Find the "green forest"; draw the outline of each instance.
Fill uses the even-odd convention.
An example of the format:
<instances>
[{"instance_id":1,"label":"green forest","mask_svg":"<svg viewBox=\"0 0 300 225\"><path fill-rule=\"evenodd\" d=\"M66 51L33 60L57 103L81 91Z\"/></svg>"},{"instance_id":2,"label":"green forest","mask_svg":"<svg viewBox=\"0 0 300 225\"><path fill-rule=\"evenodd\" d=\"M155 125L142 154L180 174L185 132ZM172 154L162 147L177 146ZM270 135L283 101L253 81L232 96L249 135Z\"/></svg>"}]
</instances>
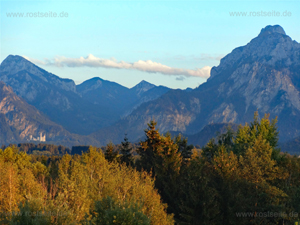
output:
<instances>
[{"instance_id":1,"label":"green forest","mask_svg":"<svg viewBox=\"0 0 300 225\"><path fill-rule=\"evenodd\" d=\"M267 114L261 120L255 112L253 121L249 124L240 125L236 131L228 128L226 133L218 135L205 146L200 149L188 144L188 140L180 135L173 137L169 134L160 134L156 121L151 121L145 129L145 139L136 146L130 143L126 136L120 145L109 144L102 149L91 146L80 154L71 154L71 150L62 146L51 146L23 144L17 146L11 145L0 150L0 224L22 225L27 224L104 224L130 225L147 224L157 225L180 224L206 225L275 224L296 224L300 219L300 158L282 152L278 146L277 119L270 120Z\"/></svg>"}]
</instances>

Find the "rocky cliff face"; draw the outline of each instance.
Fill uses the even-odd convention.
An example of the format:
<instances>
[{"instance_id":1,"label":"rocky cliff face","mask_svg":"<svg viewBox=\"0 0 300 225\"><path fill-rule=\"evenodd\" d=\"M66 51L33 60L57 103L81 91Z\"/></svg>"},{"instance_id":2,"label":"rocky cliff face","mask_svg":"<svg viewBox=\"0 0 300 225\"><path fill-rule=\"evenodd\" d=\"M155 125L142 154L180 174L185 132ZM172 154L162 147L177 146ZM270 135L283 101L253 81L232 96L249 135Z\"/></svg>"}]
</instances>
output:
<instances>
[{"instance_id":1,"label":"rocky cliff face","mask_svg":"<svg viewBox=\"0 0 300 225\"><path fill-rule=\"evenodd\" d=\"M281 132L280 136L284 140L299 135L300 127L299 119L300 113L300 88L299 84L300 68L300 44L293 40L285 34L283 28L278 26L268 26L261 30L260 34L245 46L234 49L233 51L222 59L219 66L211 69L211 76L208 80L207 85L211 84L216 86L218 97L224 99L223 103L216 107L210 114L206 121L209 123L214 122L230 122L239 123L249 121L254 110L258 110L261 115L265 113L270 113L271 117L278 116L279 121L278 125Z\"/></svg>"},{"instance_id":2,"label":"rocky cliff face","mask_svg":"<svg viewBox=\"0 0 300 225\"><path fill-rule=\"evenodd\" d=\"M122 134L127 133L131 138L143 136L143 130L151 118L155 118L158 122L161 132L172 131L179 131L188 134L194 134L198 132L207 124L220 123L233 123L238 124L252 121L254 112L258 110L260 117L269 112L272 119L278 116L281 142L300 135L300 44L290 38L284 31L282 27L276 25L263 28L257 37L250 41L247 45L234 49L232 52L221 59L219 66L212 68L210 78L196 89L191 91L170 91L156 100L143 104L130 115L107 130L120 130L120 135L113 134L119 138L115 140L120 142ZM105 134L101 130L93 134L93 137L99 137Z\"/></svg>"}]
</instances>

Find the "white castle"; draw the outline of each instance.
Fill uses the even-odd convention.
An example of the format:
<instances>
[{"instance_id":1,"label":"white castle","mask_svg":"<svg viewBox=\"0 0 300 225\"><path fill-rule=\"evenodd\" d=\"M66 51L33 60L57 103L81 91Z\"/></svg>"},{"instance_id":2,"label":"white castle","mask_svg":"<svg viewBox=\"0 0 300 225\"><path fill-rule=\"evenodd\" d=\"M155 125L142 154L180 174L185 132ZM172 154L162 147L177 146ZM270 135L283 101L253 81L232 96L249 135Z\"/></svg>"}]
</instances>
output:
<instances>
[{"instance_id":1,"label":"white castle","mask_svg":"<svg viewBox=\"0 0 300 225\"><path fill-rule=\"evenodd\" d=\"M35 141L44 142L46 141L46 134L42 135L44 134L41 132L39 134L40 136L36 138L31 135L29 136L31 141Z\"/></svg>"}]
</instances>

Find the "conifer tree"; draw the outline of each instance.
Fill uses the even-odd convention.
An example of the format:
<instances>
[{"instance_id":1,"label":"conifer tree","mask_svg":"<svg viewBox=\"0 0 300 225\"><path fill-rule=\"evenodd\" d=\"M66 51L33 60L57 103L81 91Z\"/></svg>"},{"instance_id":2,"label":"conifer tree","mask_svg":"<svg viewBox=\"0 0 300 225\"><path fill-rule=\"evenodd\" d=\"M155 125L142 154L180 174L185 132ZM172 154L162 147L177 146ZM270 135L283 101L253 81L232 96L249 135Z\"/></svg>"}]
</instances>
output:
<instances>
[{"instance_id":1,"label":"conifer tree","mask_svg":"<svg viewBox=\"0 0 300 225\"><path fill-rule=\"evenodd\" d=\"M243 154L249 147L253 146L258 137L261 136L262 139L266 140L269 144L272 149L272 158L278 160L279 160L279 155L280 149L278 149L278 133L276 124L277 122L277 117L270 122L269 114L265 114L263 118L260 121L258 117L258 112L254 112L254 119L249 126L246 122L245 126L239 126L239 128L234 139L234 152L238 154Z\"/></svg>"},{"instance_id":2,"label":"conifer tree","mask_svg":"<svg viewBox=\"0 0 300 225\"><path fill-rule=\"evenodd\" d=\"M181 154L178 149L178 145L173 141L170 135L163 137L163 151L158 154L156 158L156 163L154 168L156 176L155 185L158 190L159 190L163 200L165 202L168 204L168 212L173 213L177 211L177 198L178 192L180 187L178 185L178 181L180 174L182 163L182 158Z\"/></svg>"},{"instance_id":3,"label":"conifer tree","mask_svg":"<svg viewBox=\"0 0 300 225\"><path fill-rule=\"evenodd\" d=\"M148 125L148 129L145 130L146 137L145 141L140 143L141 145L139 151L141 158L140 162L140 167L148 172L152 171L152 175L156 178L155 183L155 187L159 190L163 200L165 202L169 204L168 212L172 212L176 211L175 207L176 196L178 192L178 188L177 183L182 163L182 158L181 154L178 149L178 145L174 141L168 133L165 138L165 136L161 135L156 127L155 127L157 123L155 121L151 121Z\"/></svg>"},{"instance_id":4,"label":"conifer tree","mask_svg":"<svg viewBox=\"0 0 300 225\"><path fill-rule=\"evenodd\" d=\"M156 164L156 161L158 157L163 151L163 142L164 142L163 138L159 133L158 129L156 129L157 122L156 122L152 120L148 125L148 129L145 130L146 140L142 142L140 142L141 147L138 150L138 152L141 157L141 158L138 164L139 169L142 169L148 172L152 171L153 175L155 175L155 171L153 171Z\"/></svg>"},{"instance_id":5,"label":"conifer tree","mask_svg":"<svg viewBox=\"0 0 300 225\"><path fill-rule=\"evenodd\" d=\"M132 152L131 154L132 148L130 146L130 142L128 141L127 134L125 134L124 141L125 142L121 142L122 145L120 150L121 156L121 162L126 164L128 166L133 166L133 159Z\"/></svg>"},{"instance_id":6,"label":"conifer tree","mask_svg":"<svg viewBox=\"0 0 300 225\"><path fill-rule=\"evenodd\" d=\"M178 149L182 156L184 162L188 162L190 159L193 153L192 151L194 147L193 145L188 145L188 139L181 136L183 135L179 134L175 139L176 144L178 145Z\"/></svg>"},{"instance_id":7,"label":"conifer tree","mask_svg":"<svg viewBox=\"0 0 300 225\"><path fill-rule=\"evenodd\" d=\"M114 146L112 142L108 143L106 147L105 156L106 160L110 161L108 162L112 162L116 160L117 160L118 154L114 149Z\"/></svg>"}]
</instances>

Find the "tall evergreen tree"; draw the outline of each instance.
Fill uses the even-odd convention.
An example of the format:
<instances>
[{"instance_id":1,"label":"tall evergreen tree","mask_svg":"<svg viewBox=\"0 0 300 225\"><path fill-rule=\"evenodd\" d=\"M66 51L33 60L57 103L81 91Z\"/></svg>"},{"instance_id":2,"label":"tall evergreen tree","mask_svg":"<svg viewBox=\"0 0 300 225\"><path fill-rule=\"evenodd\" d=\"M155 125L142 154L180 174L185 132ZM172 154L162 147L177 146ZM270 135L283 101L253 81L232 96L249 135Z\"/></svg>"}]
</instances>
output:
<instances>
[{"instance_id":1,"label":"tall evergreen tree","mask_svg":"<svg viewBox=\"0 0 300 225\"><path fill-rule=\"evenodd\" d=\"M126 164L128 166L133 166L133 159L132 152L131 154L132 148L130 146L130 142L128 141L127 134L125 134L124 140L125 141L120 143L122 144L120 149L121 157L121 162Z\"/></svg>"},{"instance_id":2,"label":"tall evergreen tree","mask_svg":"<svg viewBox=\"0 0 300 225\"><path fill-rule=\"evenodd\" d=\"M188 139L183 137L180 133L175 139L175 143L178 145L178 149L182 156L184 162L185 162L189 161L191 157L193 152L192 151L194 147L193 145L188 145Z\"/></svg>"},{"instance_id":3,"label":"tall evergreen tree","mask_svg":"<svg viewBox=\"0 0 300 225\"><path fill-rule=\"evenodd\" d=\"M144 171L155 173L152 175L156 175L154 169L158 155L162 153L163 151L163 141L164 143L163 137L159 134L159 130L157 129L156 128L157 122L153 121L151 121L148 125L148 129L145 130L146 140L141 142L140 143L141 146L138 150L138 152L141 157L139 162L138 163L138 168L141 169L146 170Z\"/></svg>"},{"instance_id":4,"label":"tall evergreen tree","mask_svg":"<svg viewBox=\"0 0 300 225\"><path fill-rule=\"evenodd\" d=\"M107 144L105 153L105 157L109 162L113 162L113 161L117 160L118 154L114 149L114 146L112 142L111 142Z\"/></svg>"},{"instance_id":5,"label":"tall evergreen tree","mask_svg":"<svg viewBox=\"0 0 300 225\"><path fill-rule=\"evenodd\" d=\"M153 176L156 178L155 182L155 186L159 191L162 197L163 201L169 205L168 212L174 213L176 210L176 196L178 192L178 188L177 183L180 173L182 162L182 158L181 154L178 149L178 145L174 141L168 133L166 136L161 135L156 127L155 127L157 123L155 121L151 121L148 125L148 129L145 130L146 140L140 143L141 147L140 146L139 151L141 158L139 164L141 169L145 170L149 172L151 171Z\"/></svg>"}]
</instances>

